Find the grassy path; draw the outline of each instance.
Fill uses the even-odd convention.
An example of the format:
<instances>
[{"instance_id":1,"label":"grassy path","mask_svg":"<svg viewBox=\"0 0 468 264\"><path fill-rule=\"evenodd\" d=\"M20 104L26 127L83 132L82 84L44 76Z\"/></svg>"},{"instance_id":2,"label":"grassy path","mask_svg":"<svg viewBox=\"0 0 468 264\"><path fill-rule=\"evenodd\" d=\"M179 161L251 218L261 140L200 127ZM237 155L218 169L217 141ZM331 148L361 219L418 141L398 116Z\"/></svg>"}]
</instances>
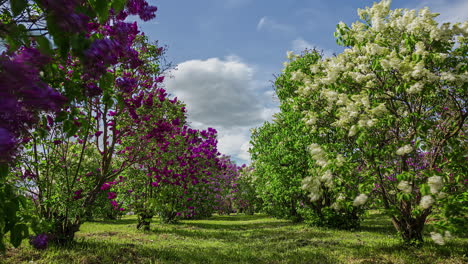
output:
<instances>
[{"instance_id":1,"label":"grassy path","mask_svg":"<svg viewBox=\"0 0 468 264\"><path fill-rule=\"evenodd\" d=\"M388 220L379 215L372 215L364 222L361 231L339 231L328 229L309 227L303 224L294 224L287 221L274 219L264 215L247 216L243 215L232 216L214 216L208 219L184 221L175 225L163 225L154 220L151 232L136 231L136 217L127 217L121 220L85 223L77 235L77 244L66 248L50 248L44 251L33 250L26 242L18 249L10 249L4 257L0 257L0 263L57 263L61 264L76 263L88 264L96 263L255 263L396 263L468 263L468 239L455 239L445 246L435 246L432 242L419 249L403 249Z\"/></svg>"}]
</instances>

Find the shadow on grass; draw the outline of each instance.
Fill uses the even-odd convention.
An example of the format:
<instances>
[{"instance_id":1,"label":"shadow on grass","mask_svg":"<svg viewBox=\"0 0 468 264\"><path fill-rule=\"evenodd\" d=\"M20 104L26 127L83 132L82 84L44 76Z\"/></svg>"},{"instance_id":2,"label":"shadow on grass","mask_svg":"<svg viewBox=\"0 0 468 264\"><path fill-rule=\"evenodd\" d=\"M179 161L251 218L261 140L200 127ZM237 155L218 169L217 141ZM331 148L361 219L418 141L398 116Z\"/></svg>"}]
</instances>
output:
<instances>
[{"instance_id":1,"label":"shadow on grass","mask_svg":"<svg viewBox=\"0 0 468 264\"><path fill-rule=\"evenodd\" d=\"M296 224L288 222L277 222L271 221L273 222L264 222L242 223L236 224L231 222L229 225L225 224L221 224L205 222L204 223L188 222L182 223L182 225L203 229L214 230L227 230L236 231L241 230L262 229L277 228L291 226L295 226Z\"/></svg>"},{"instance_id":2,"label":"shadow on grass","mask_svg":"<svg viewBox=\"0 0 468 264\"><path fill-rule=\"evenodd\" d=\"M202 220L206 220L225 221L249 221L263 219L272 219L270 216L262 214L249 215L241 214L238 214L234 215L215 215L208 218Z\"/></svg>"},{"instance_id":3,"label":"shadow on grass","mask_svg":"<svg viewBox=\"0 0 468 264\"><path fill-rule=\"evenodd\" d=\"M280 242L292 240L299 240L302 238L324 238L329 236L328 234L321 232L310 232L304 233L287 230L269 229L260 229L256 228L246 229L231 229L219 230L221 229L207 231L207 229L192 229L189 227L181 228L183 227L169 229L167 228L162 228L155 226L151 231L152 233L161 235L164 234L172 234L181 237L203 240L216 240L236 244L243 244L255 242L262 243L262 241L266 243L269 242ZM300 245L307 242L299 242Z\"/></svg>"},{"instance_id":4,"label":"shadow on grass","mask_svg":"<svg viewBox=\"0 0 468 264\"><path fill-rule=\"evenodd\" d=\"M90 223L99 224L103 224L120 225L130 225L137 224L137 219L130 219L126 218L126 219L107 220L101 220L91 221L87 221Z\"/></svg>"},{"instance_id":5,"label":"shadow on grass","mask_svg":"<svg viewBox=\"0 0 468 264\"><path fill-rule=\"evenodd\" d=\"M283 250L276 250L266 249L269 251L259 254L260 252L245 248L241 250L232 249L222 250L218 247L205 245L195 246L187 246L179 245L169 246L167 245L159 247L156 244L154 247L142 244L134 243L113 243L101 241L85 240L76 243L66 248L58 248L58 254L54 255L53 263L78 263L73 256L80 256L79 263L150 263L156 262L169 263L337 263L337 260L325 253L311 252L305 252L290 254L286 258L280 254L292 248L282 246Z\"/></svg>"},{"instance_id":6,"label":"shadow on grass","mask_svg":"<svg viewBox=\"0 0 468 264\"><path fill-rule=\"evenodd\" d=\"M354 243L342 244L342 248L347 248L350 256L365 261L361 263L398 263L402 262L407 263L425 263L429 264L436 263L467 263L459 260L466 259L466 255L468 244L466 241L454 241L444 246L434 245L428 237L422 247L418 247L406 246L400 241L393 243L385 244L381 242L373 244L369 243ZM393 256L393 262L388 262L388 256ZM402 258L399 261L398 258Z\"/></svg>"},{"instance_id":7,"label":"shadow on grass","mask_svg":"<svg viewBox=\"0 0 468 264\"><path fill-rule=\"evenodd\" d=\"M390 220L389 216L382 214L372 214L368 216L362 221L361 226L358 230L359 231L375 233L386 235L393 235L397 236L397 233L395 229Z\"/></svg>"}]
</instances>

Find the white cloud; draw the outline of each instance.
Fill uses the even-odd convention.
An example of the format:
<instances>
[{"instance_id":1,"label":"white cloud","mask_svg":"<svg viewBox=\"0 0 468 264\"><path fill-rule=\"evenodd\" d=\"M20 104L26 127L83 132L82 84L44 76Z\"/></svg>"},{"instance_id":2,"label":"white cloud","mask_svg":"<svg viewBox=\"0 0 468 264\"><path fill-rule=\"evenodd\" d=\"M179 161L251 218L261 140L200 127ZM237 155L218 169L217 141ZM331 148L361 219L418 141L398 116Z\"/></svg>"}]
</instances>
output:
<instances>
[{"instance_id":1,"label":"white cloud","mask_svg":"<svg viewBox=\"0 0 468 264\"><path fill-rule=\"evenodd\" d=\"M178 65L178 70L173 72L174 78L168 80L166 84L170 91L180 98L186 103L191 120L201 122L212 126L217 125L228 128L238 126L246 126L258 123L261 119L261 114L262 108L257 96L254 92L253 77L254 72L252 68L231 56L225 60L221 60L217 58L212 58L205 60L193 60L184 62Z\"/></svg>"},{"instance_id":2,"label":"white cloud","mask_svg":"<svg viewBox=\"0 0 468 264\"><path fill-rule=\"evenodd\" d=\"M421 1L418 5L407 7L413 9L419 9L427 6L432 12L441 14L435 19L440 23L447 22L452 22L450 23L459 22L465 22L468 18L468 1L464 0L454 0L456 1L450 0L427 0Z\"/></svg>"},{"instance_id":3,"label":"white cloud","mask_svg":"<svg viewBox=\"0 0 468 264\"><path fill-rule=\"evenodd\" d=\"M224 59L212 58L205 60L194 60L186 61L178 65L177 70L171 72L173 78L167 79L166 84L167 90L187 104L189 121L194 128L201 129L212 127L218 130L219 149L222 153L244 162L249 162L248 145L250 135L249 128L261 125L266 120L271 120L271 114L275 112L277 108L270 106L271 98L261 90L269 85L254 79L255 72L253 67L243 62L236 56L229 56Z\"/></svg>"},{"instance_id":4,"label":"white cloud","mask_svg":"<svg viewBox=\"0 0 468 264\"><path fill-rule=\"evenodd\" d=\"M249 127L240 127L232 129L218 131L218 149L221 153L229 155L243 162L250 163L250 154L248 153L250 136Z\"/></svg>"},{"instance_id":5,"label":"white cloud","mask_svg":"<svg viewBox=\"0 0 468 264\"><path fill-rule=\"evenodd\" d=\"M297 52L301 52L305 50L306 49L312 49L317 47L308 42L301 38L299 38L292 41L292 47L293 51Z\"/></svg>"},{"instance_id":6,"label":"white cloud","mask_svg":"<svg viewBox=\"0 0 468 264\"><path fill-rule=\"evenodd\" d=\"M290 33L294 32L294 28L288 25L279 23L272 19L265 16L259 20L259 21L257 25L257 30L259 31L264 30L276 32Z\"/></svg>"},{"instance_id":7,"label":"white cloud","mask_svg":"<svg viewBox=\"0 0 468 264\"><path fill-rule=\"evenodd\" d=\"M329 57L333 56L333 52L332 50L324 49L323 50L316 45L314 45L308 42L302 38L298 38L294 40L291 42L292 50L296 53L300 53L306 49L317 49L318 51L322 51L325 57Z\"/></svg>"}]
</instances>

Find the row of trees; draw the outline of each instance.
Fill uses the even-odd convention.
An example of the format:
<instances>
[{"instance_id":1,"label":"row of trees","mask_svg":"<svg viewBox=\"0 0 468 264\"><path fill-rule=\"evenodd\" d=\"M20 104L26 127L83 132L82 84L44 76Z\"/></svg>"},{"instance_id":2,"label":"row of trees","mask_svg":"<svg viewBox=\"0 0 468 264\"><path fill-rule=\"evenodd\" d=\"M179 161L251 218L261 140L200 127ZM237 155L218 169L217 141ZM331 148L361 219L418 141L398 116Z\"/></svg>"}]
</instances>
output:
<instances>
[{"instance_id":1,"label":"row of trees","mask_svg":"<svg viewBox=\"0 0 468 264\"><path fill-rule=\"evenodd\" d=\"M349 26L340 21L336 33L337 43L345 47L344 52L326 59L316 50L306 51L301 55L288 54L290 61L275 82L276 93L280 101L280 111L273 121L253 131L251 152L253 161L255 185L267 211L279 217L292 217L297 220L306 219L315 224L346 228L357 227L364 209L372 207L383 208L404 241L408 243L422 243L423 230L428 218L434 220L434 231L430 235L441 245L450 235L450 231L462 232L466 224L466 211L468 200L466 191L467 103L467 50L468 22L440 25L433 19L437 16L426 8L419 11L402 9L390 10L390 1L383 1L358 12L360 20Z\"/></svg>"},{"instance_id":2,"label":"row of trees","mask_svg":"<svg viewBox=\"0 0 468 264\"><path fill-rule=\"evenodd\" d=\"M0 36L5 45L0 60L0 156L0 249L5 250L4 236L9 233L11 243L16 246L29 235L28 228L29 224L37 235L30 239L35 248L44 248L49 240L61 244L71 242L82 223L88 219L101 216L112 217L131 210L139 216L139 228L149 229L150 219L157 214L165 222L173 222L178 219L207 216L216 211L231 213L235 196L239 167L217 151L217 133L214 129L196 130L188 126L184 104L176 98L171 98L161 85L166 66L161 63L164 50L155 43L150 43L143 33L139 32L137 24L126 20L128 15L137 15L144 21L154 18L156 9L143 0L85 1L40 0L34 1L12 0L0 2L1 12Z\"/></svg>"}]
</instances>

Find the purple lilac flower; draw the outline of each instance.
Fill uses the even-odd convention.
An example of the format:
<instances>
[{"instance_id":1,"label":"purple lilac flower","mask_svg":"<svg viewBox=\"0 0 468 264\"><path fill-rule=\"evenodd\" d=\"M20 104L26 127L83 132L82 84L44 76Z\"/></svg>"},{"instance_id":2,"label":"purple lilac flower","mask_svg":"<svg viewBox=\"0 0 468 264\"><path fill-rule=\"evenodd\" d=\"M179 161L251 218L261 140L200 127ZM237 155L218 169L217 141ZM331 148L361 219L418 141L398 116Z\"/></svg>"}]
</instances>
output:
<instances>
[{"instance_id":1,"label":"purple lilac flower","mask_svg":"<svg viewBox=\"0 0 468 264\"><path fill-rule=\"evenodd\" d=\"M31 235L30 240L29 242L34 248L39 249L46 249L48 245L48 236L45 234L38 234L40 235L32 236Z\"/></svg>"},{"instance_id":2,"label":"purple lilac flower","mask_svg":"<svg viewBox=\"0 0 468 264\"><path fill-rule=\"evenodd\" d=\"M0 162L9 162L14 155L17 145L20 141L21 134L36 123L38 119L37 114L38 111L58 111L66 100L63 96L43 82L41 81L39 73L41 67L51 59L41 54L36 48L24 48L12 56L8 56L4 53L0 55L0 90Z\"/></svg>"},{"instance_id":3,"label":"purple lilac flower","mask_svg":"<svg viewBox=\"0 0 468 264\"><path fill-rule=\"evenodd\" d=\"M111 185L107 183L105 183L100 187L100 191L101 190L105 191L110 189L111 187Z\"/></svg>"},{"instance_id":4,"label":"purple lilac flower","mask_svg":"<svg viewBox=\"0 0 468 264\"><path fill-rule=\"evenodd\" d=\"M142 0L129 0L127 3L127 10L129 14L134 15L139 15L139 16L143 21L147 21L154 18L156 16L155 13L157 11L157 7L153 6L149 6L149 5L146 1Z\"/></svg>"},{"instance_id":5,"label":"purple lilac flower","mask_svg":"<svg viewBox=\"0 0 468 264\"><path fill-rule=\"evenodd\" d=\"M76 200L81 199L83 197L82 194L83 190L81 189L80 189L74 192L74 194L73 199Z\"/></svg>"},{"instance_id":6,"label":"purple lilac flower","mask_svg":"<svg viewBox=\"0 0 468 264\"><path fill-rule=\"evenodd\" d=\"M106 72L107 66L115 64L118 62L119 44L114 41L110 39L106 38L107 39L98 39L94 41L89 49L85 51L85 68L89 76L96 79Z\"/></svg>"},{"instance_id":7,"label":"purple lilac flower","mask_svg":"<svg viewBox=\"0 0 468 264\"><path fill-rule=\"evenodd\" d=\"M108 194L107 198L110 200L112 200L116 198L117 196L115 192L108 192Z\"/></svg>"},{"instance_id":8,"label":"purple lilac flower","mask_svg":"<svg viewBox=\"0 0 468 264\"><path fill-rule=\"evenodd\" d=\"M114 208L118 208L119 206L119 205L115 200L111 200L110 202L111 204Z\"/></svg>"},{"instance_id":9,"label":"purple lilac flower","mask_svg":"<svg viewBox=\"0 0 468 264\"><path fill-rule=\"evenodd\" d=\"M79 13L75 13L75 8L83 1L77 0L40 0L42 4L48 12L54 19L55 23L65 32L71 32L76 33L81 32L87 30L88 26L89 17L83 14Z\"/></svg>"},{"instance_id":10,"label":"purple lilac flower","mask_svg":"<svg viewBox=\"0 0 468 264\"><path fill-rule=\"evenodd\" d=\"M131 78L125 77L124 78L120 78L116 80L116 86L123 92L128 93L132 92L137 85L137 81L135 78Z\"/></svg>"}]
</instances>

